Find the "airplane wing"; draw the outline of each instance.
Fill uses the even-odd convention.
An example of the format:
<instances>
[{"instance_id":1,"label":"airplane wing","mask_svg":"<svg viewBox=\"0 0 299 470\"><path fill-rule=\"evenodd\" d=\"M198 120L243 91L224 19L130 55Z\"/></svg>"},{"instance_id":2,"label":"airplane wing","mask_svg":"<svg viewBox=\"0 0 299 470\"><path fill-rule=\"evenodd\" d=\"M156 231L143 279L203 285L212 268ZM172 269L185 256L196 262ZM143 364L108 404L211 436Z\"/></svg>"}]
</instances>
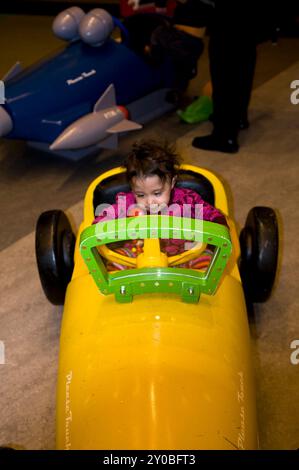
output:
<instances>
[{"instance_id":1,"label":"airplane wing","mask_svg":"<svg viewBox=\"0 0 299 470\"><path fill-rule=\"evenodd\" d=\"M2 80L4 82L6 82L14 77L19 74L22 70L21 64L20 62L16 62L3 77Z\"/></svg>"},{"instance_id":2,"label":"airplane wing","mask_svg":"<svg viewBox=\"0 0 299 470\"><path fill-rule=\"evenodd\" d=\"M143 126L133 121L127 120L128 119L123 119L123 120L115 125L108 129L107 130L108 133L112 134L117 133L130 131L139 129L143 128L141 127Z\"/></svg>"},{"instance_id":3,"label":"airplane wing","mask_svg":"<svg viewBox=\"0 0 299 470\"><path fill-rule=\"evenodd\" d=\"M98 112L104 109L116 106L116 104L115 89L113 84L112 84L108 86L108 87L98 100L95 105L93 110L94 112Z\"/></svg>"}]
</instances>

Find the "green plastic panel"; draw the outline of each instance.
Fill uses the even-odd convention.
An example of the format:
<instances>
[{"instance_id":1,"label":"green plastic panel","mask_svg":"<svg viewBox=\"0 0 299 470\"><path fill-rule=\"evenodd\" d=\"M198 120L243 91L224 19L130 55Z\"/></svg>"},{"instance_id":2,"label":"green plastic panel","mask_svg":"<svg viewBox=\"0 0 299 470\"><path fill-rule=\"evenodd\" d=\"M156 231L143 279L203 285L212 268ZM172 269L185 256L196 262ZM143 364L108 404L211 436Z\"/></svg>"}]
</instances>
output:
<instances>
[{"instance_id":1,"label":"green plastic panel","mask_svg":"<svg viewBox=\"0 0 299 470\"><path fill-rule=\"evenodd\" d=\"M80 252L99 290L105 295L114 294L118 302L132 302L134 295L145 293L165 293L170 294L174 293L180 295L183 301L193 303L198 301L201 293L213 295L216 291L232 251L232 245L228 228L220 224L194 219L161 215L143 216L108 220L88 227L81 233L80 244ZM203 272L193 269L171 267L130 269L109 274L96 247L118 241L124 241L138 238L142 239L153 238L163 238L189 240L205 243L216 247L212 260L207 270Z\"/></svg>"}]
</instances>

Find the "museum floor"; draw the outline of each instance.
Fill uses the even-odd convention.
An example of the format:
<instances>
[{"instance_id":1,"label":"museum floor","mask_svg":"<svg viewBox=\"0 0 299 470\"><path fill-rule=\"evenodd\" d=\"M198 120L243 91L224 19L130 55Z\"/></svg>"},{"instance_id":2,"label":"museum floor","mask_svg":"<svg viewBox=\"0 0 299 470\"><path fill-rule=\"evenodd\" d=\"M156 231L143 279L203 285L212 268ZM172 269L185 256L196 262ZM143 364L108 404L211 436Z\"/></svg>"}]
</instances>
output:
<instances>
[{"instance_id":1,"label":"museum floor","mask_svg":"<svg viewBox=\"0 0 299 470\"><path fill-rule=\"evenodd\" d=\"M67 210L78 224L82 216L82 200L88 184L101 172L121 163L132 142L138 138L165 138L176 143L185 160L215 171L223 180L228 190L235 218L241 228L250 208L256 205L266 205L275 208L279 215L281 238L280 269L273 295L267 303L256 307L251 327L253 356L257 383L257 397L260 443L261 449L298 449L299 443L299 367L290 363L291 341L299 338L299 302L297 295L299 272L296 236L299 232L298 197L299 183L299 107L290 103L290 83L299 77L299 38L282 38L275 47L269 43L260 46L250 116L251 128L240 135L240 152L233 155L200 151L191 147L192 138L210 131L211 123L190 126L180 123L175 113L171 113L150 124L140 132L123 138L118 152L101 151L98 156L74 163L30 151L23 142L0 141L0 207L1 219L0 242L0 339L5 345L5 364L0 364L0 445L8 444L27 449L50 449L55 447L55 385L57 369L60 324L62 308L52 306L46 301L40 286L34 256L34 229L37 218L42 211L55 208ZM62 45L51 35L51 17L1 15L0 20L0 72L2 76L18 59L26 66ZM190 96L196 95L208 78L208 61L206 51L200 60L198 78L191 83L188 92Z\"/></svg>"}]
</instances>

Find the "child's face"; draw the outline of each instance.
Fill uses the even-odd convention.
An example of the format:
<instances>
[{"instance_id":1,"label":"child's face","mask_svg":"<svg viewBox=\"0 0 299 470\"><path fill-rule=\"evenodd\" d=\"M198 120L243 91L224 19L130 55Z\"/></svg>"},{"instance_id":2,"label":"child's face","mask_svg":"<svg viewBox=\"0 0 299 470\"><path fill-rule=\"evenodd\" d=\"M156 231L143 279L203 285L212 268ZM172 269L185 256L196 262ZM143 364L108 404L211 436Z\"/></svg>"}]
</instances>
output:
<instances>
[{"instance_id":1,"label":"child's face","mask_svg":"<svg viewBox=\"0 0 299 470\"><path fill-rule=\"evenodd\" d=\"M151 211L151 213L155 213L159 211L164 205L168 205L170 200L171 191L175 184L175 177L171 180L168 178L163 182L157 174L152 176L148 176L143 178L139 177L135 177L132 179L131 186L137 202L137 204L143 206L147 211Z\"/></svg>"}]
</instances>

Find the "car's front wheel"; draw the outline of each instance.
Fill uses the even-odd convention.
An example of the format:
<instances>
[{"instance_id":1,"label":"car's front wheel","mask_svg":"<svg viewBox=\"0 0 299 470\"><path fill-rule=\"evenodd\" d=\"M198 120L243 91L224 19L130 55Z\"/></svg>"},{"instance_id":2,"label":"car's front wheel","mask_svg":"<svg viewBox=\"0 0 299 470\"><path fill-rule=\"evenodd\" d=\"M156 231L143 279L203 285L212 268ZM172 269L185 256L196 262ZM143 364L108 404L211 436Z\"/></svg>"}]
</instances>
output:
<instances>
[{"instance_id":1,"label":"car's front wheel","mask_svg":"<svg viewBox=\"0 0 299 470\"><path fill-rule=\"evenodd\" d=\"M278 234L278 224L276 215L273 209L266 207L254 207L249 211L245 225L240 234L240 246L241 250L240 269L240 273L247 301L254 302L265 302L270 296L275 279L277 268L279 239Z\"/></svg>"},{"instance_id":2,"label":"car's front wheel","mask_svg":"<svg viewBox=\"0 0 299 470\"><path fill-rule=\"evenodd\" d=\"M36 257L40 279L45 295L52 304L57 305L63 304L68 283L70 282L74 266L74 259L75 237L70 223L65 213L60 210L50 210L42 213L37 221L35 245L36 251Z\"/></svg>"}]
</instances>

